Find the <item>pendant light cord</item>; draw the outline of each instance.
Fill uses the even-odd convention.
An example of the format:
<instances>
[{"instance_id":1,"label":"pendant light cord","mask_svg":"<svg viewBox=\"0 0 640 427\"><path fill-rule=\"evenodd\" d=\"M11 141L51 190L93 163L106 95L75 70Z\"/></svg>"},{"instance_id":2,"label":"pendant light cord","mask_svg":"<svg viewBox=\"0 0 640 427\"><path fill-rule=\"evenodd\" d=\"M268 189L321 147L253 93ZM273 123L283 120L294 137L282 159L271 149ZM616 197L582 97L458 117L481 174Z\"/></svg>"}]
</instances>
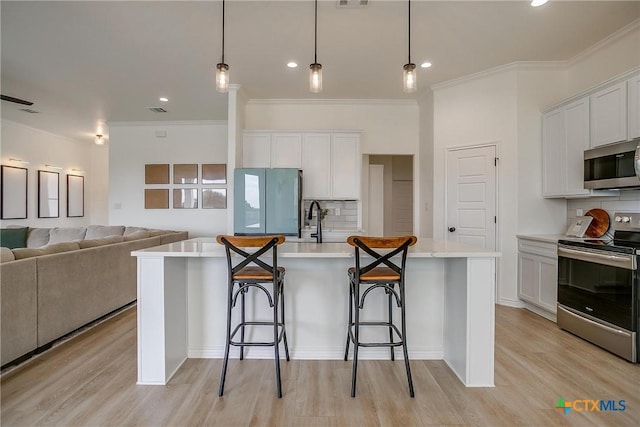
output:
<instances>
[{"instance_id":1,"label":"pendant light cord","mask_svg":"<svg viewBox=\"0 0 640 427\"><path fill-rule=\"evenodd\" d=\"M314 24L315 28L314 33L314 63L317 63L317 0L315 0L315 9Z\"/></svg>"},{"instance_id":2,"label":"pendant light cord","mask_svg":"<svg viewBox=\"0 0 640 427\"><path fill-rule=\"evenodd\" d=\"M221 62L224 64L224 51L225 31L225 0L223 0L222 3L222 58Z\"/></svg>"},{"instance_id":3,"label":"pendant light cord","mask_svg":"<svg viewBox=\"0 0 640 427\"><path fill-rule=\"evenodd\" d=\"M408 64L412 63L411 62L410 56L411 48L411 0L408 0Z\"/></svg>"}]
</instances>

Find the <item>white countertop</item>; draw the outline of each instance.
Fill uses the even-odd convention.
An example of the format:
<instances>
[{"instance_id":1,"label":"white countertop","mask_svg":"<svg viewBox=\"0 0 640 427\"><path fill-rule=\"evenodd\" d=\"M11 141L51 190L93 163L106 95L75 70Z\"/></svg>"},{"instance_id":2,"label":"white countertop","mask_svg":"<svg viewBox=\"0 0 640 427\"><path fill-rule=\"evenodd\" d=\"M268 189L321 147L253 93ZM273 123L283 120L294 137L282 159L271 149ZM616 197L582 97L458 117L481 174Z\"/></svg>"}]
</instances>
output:
<instances>
[{"instance_id":1,"label":"white countertop","mask_svg":"<svg viewBox=\"0 0 640 427\"><path fill-rule=\"evenodd\" d=\"M608 239L607 235L603 236L600 238L592 238L586 236L582 238L572 237L560 234L551 234L547 235L543 234L537 235L525 235L527 234L519 235L515 236L520 239L525 239L543 242L552 243L558 243L559 240L584 241L585 240L606 240Z\"/></svg>"},{"instance_id":2,"label":"white countertop","mask_svg":"<svg viewBox=\"0 0 640 427\"><path fill-rule=\"evenodd\" d=\"M224 247L216 242L215 238L195 238L131 252L134 257L209 257L213 258L226 256ZM461 244L455 242L435 240L428 238L418 238L418 242L409 250L408 258L472 258L476 257L491 258L502 256L498 252ZM278 247L278 256L284 258L350 258L354 256L354 248L346 243L322 243L294 242L288 241Z\"/></svg>"}]
</instances>

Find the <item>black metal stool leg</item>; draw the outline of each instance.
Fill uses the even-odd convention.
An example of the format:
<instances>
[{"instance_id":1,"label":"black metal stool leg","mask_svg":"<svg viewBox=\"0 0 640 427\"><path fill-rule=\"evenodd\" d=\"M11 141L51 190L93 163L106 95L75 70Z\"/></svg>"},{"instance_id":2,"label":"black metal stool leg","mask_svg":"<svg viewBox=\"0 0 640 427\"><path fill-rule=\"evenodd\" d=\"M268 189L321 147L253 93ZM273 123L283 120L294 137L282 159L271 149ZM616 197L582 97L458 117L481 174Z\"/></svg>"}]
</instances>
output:
<instances>
[{"instance_id":1,"label":"black metal stool leg","mask_svg":"<svg viewBox=\"0 0 640 427\"><path fill-rule=\"evenodd\" d=\"M241 293L241 321L242 326L240 331L241 335L241 343L244 344L245 340L245 327L244 325L246 317L245 316L245 296L246 294L243 290ZM240 349L240 355L239 359L243 361L244 355L244 346L240 346L239 351ZM239 285L242 286L243 284Z\"/></svg>"},{"instance_id":2,"label":"black metal stool leg","mask_svg":"<svg viewBox=\"0 0 640 427\"><path fill-rule=\"evenodd\" d=\"M405 304L405 300L404 283L400 283L399 286L400 290L401 302L401 319L402 337L404 358L405 362L405 366L407 374L410 397L415 397L411 373L410 365L407 347L406 334L406 325Z\"/></svg>"},{"instance_id":3,"label":"black metal stool leg","mask_svg":"<svg viewBox=\"0 0 640 427\"><path fill-rule=\"evenodd\" d=\"M274 350L275 364L276 376L277 390L277 394L278 398L282 398L281 381L280 363L279 352L279 346L278 333L279 329L278 324L278 298L280 298L278 290L278 283L274 283L274 295L273 316Z\"/></svg>"},{"instance_id":4,"label":"black metal stool leg","mask_svg":"<svg viewBox=\"0 0 640 427\"><path fill-rule=\"evenodd\" d=\"M353 303L354 305L353 296L353 285L351 279L349 281L349 307L348 324L346 340L345 352L344 357L344 361L348 361L348 356L350 341L351 341L350 336L350 332L352 327L353 321Z\"/></svg>"},{"instance_id":5,"label":"black metal stool leg","mask_svg":"<svg viewBox=\"0 0 640 427\"><path fill-rule=\"evenodd\" d=\"M392 293L387 290L388 298L388 311L389 333L389 338L390 344L393 344L393 330L392 326L393 322L392 307ZM390 350L391 360L394 361L395 359L395 348L392 346L390 346ZM393 289L394 285L392 284L386 284Z\"/></svg>"},{"instance_id":6,"label":"black metal stool leg","mask_svg":"<svg viewBox=\"0 0 640 427\"><path fill-rule=\"evenodd\" d=\"M285 296L284 295L284 280L280 283L281 289L280 293L281 303L281 320L283 331L283 337L286 359L288 361L290 361L290 357L289 352L286 332L285 319L285 304L284 300Z\"/></svg>"},{"instance_id":7,"label":"black metal stool leg","mask_svg":"<svg viewBox=\"0 0 640 427\"><path fill-rule=\"evenodd\" d=\"M354 307L355 311L354 318L355 316L354 327L354 353L353 357L352 380L352 384L351 397L355 397L356 391L357 368L358 360L359 338L359 313L360 309L359 300L359 285L360 284L356 283L354 293Z\"/></svg>"},{"instance_id":8,"label":"black metal stool leg","mask_svg":"<svg viewBox=\"0 0 640 427\"><path fill-rule=\"evenodd\" d=\"M219 396L223 396L229 354L230 345L231 337L231 321L232 299L234 283L231 281L228 285L227 310L227 329L223 367L221 374L219 386Z\"/></svg>"}]
</instances>

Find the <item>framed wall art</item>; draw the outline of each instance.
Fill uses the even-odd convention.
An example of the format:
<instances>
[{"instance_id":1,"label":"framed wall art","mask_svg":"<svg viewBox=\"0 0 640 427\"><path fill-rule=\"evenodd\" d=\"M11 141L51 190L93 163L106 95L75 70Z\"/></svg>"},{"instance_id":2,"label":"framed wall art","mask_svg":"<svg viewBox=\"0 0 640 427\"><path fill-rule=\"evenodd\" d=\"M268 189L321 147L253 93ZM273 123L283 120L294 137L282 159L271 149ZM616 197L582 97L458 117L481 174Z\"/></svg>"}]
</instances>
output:
<instances>
[{"instance_id":1,"label":"framed wall art","mask_svg":"<svg viewBox=\"0 0 640 427\"><path fill-rule=\"evenodd\" d=\"M195 188L190 188L188 189L173 189L173 209L198 209L198 190Z\"/></svg>"},{"instance_id":2,"label":"framed wall art","mask_svg":"<svg viewBox=\"0 0 640 427\"><path fill-rule=\"evenodd\" d=\"M222 185L227 184L226 173L226 164L202 164L202 184L215 184Z\"/></svg>"},{"instance_id":3,"label":"framed wall art","mask_svg":"<svg viewBox=\"0 0 640 427\"><path fill-rule=\"evenodd\" d=\"M169 209L169 189L145 189L145 209Z\"/></svg>"},{"instance_id":4,"label":"framed wall art","mask_svg":"<svg viewBox=\"0 0 640 427\"><path fill-rule=\"evenodd\" d=\"M0 204L0 219L26 219L28 210L27 208L28 202L28 170L24 168L2 165L0 169L0 187L1 191Z\"/></svg>"},{"instance_id":5,"label":"framed wall art","mask_svg":"<svg viewBox=\"0 0 640 427\"><path fill-rule=\"evenodd\" d=\"M84 217L84 176L74 175L67 175L67 217Z\"/></svg>"},{"instance_id":6,"label":"framed wall art","mask_svg":"<svg viewBox=\"0 0 640 427\"><path fill-rule=\"evenodd\" d=\"M41 170L38 170L38 218L55 218L59 217L59 173Z\"/></svg>"},{"instance_id":7,"label":"framed wall art","mask_svg":"<svg viewBox=\"0 0 640 427\"><path fill-rule=\"evenodd\" d=\"M227 190L224 188L209 188L205 189L202 189L202 209L227 209L227 199L226 194Z\"/></svg>"},{"instance_id":8,"label":"framed wall art","mask_svg":"<svg viewBox=\"0 0 640 427\"><path fill-rule=\"evenodd\" d=\"M173 164L173 184L198 184L198 164Z\"/></svg>"},{"instance_id":9,"label":"framed wall art","mask_svg":"<svg viewBox=\"0 0 640 427\"><path fill-rule=\"evenodd\" d=\"M145 184L169 184L169 164L145 164Z\"/></svg>"}]
</instances>

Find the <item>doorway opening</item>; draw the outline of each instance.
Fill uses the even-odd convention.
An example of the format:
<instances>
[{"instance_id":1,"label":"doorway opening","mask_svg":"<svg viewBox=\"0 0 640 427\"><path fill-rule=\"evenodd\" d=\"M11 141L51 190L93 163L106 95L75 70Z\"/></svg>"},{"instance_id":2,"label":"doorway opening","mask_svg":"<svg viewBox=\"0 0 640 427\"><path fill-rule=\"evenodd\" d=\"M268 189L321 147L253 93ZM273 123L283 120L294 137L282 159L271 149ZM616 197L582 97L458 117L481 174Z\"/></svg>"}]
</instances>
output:
<instances>
[{"instance_id":1,"label":"doorway opening","mask_svg":"<svg viewBox=\"0 0 640 427\"><path fill-rule=\"evenodd\" d=\"M413 155L369 155L369 185L368 234L381 236L408 235L413 234Z\"/></svg>"}]
</instances>

